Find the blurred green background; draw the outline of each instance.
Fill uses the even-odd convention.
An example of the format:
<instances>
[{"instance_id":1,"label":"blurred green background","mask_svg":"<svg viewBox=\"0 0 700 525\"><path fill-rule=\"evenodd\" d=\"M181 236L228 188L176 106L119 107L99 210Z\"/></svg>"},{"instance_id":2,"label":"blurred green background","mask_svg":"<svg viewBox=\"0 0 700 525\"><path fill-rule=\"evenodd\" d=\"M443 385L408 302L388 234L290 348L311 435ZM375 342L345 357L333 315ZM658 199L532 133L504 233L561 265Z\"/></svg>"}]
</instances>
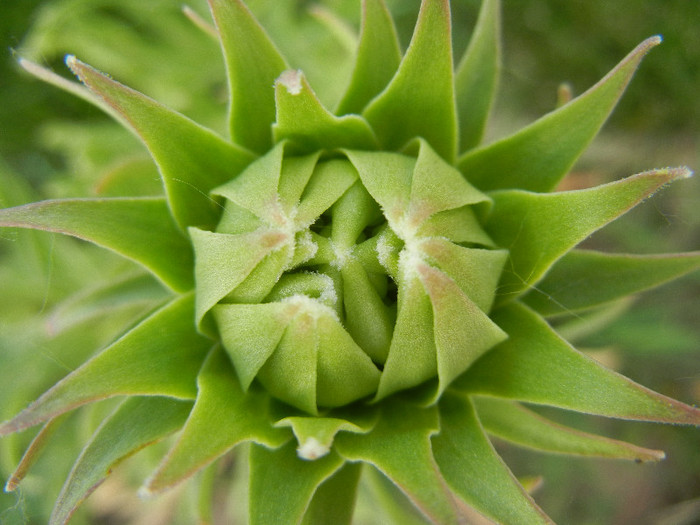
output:
<instances>
[{"instance_id":1,"label":"blurred green background","mask_svg":"<svg viewBox=\"0 0 700 525\"><path fill-rule=\"evenodd\" d=\"M61 59L68 51L206 124L221 129L225 107L223 66L213 43L189 27L176 0L132 1L89 0L4 0L0 6L0 159L39 196L89 194L107 169L128 153L132 168L151 173L142 164L145 155L133 138L112 124L98 110L27 75L16 66L15 50L69 78ZM503 72L493 120L487 135L492 139L515 130L556 106L558 85L568 82L575 96L591 86L642 40L654 34L664 35L664 45L651 51L606 127L577 165L568 180L569 187L590 186L655 167L684 164L700 170L700 3L694 0L503 0ZM657 466L546 456L499 445L499 449L517 476L544 476L535 498L559 523L687 525L700 523L700 432L693 429L591 419L556 413L581 428L667 451L668 458ZM596 355L648 387L689 403L700 404L700 275L696 274L641 296L615 323L583 338L578 346L602 350ZM700 177L677 184L586 241L587 246L640 253L692 250L700 248ZM343 80L347 43L330 38L323 11L313 19L306 9L318 3L347 18L352 29L358 26L359 2L343 0L271 2L260 0L248 2L296 66L322 61L321 70L335 67L338 74L316 79L308 70L312 85L328 83L321 95L330 100ZM478 11L478 0L452 0L456 56L465 46ZM404 45L409 41L419 0L387 0L397 20ZM48 306L43 291L27 311L40 311ZM0 510L18 504L15 495L0 495ZM193 8L206 14L204 1L194 1ZM0 243L0 258L8 248Z\"/></svg>"}]
</instances>

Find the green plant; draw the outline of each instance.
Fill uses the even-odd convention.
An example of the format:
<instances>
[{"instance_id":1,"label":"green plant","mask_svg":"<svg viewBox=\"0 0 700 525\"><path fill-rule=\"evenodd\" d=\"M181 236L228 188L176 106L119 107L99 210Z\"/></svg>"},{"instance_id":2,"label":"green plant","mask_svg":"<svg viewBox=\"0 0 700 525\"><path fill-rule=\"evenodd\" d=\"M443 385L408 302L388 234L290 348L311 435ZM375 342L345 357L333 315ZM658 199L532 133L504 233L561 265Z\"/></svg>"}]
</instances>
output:
<instances>
[{"instance_id":1,"label":"green plant","mask_svg":"<svg viewBox=\"0 0 700 525\"><path fill-rule=\"evenodd\" d=\"M402 56L390 15L381 0L365 0L356 64L348 88L332 113L323 105L300 70L292 69L240 0L209 1L230 78L230 141L69 56L65 62L88 88L68 87L106 110L142 138L161 174L165 195L51 200L0 210L0 225L65 233L101 245L139 264L142 271L94 290L68 305L68 310L109 315L104 304L148 304L153 308L131 329L58 383L22 412L0 426L2 436L45 422L7 487L13 489L70 410L101 399L128 396L97 429L74 466L52 513L52 523L64 523L112 466L143 447L179 431L177 439L143 487L144 493L157 493L179 483L233 450L237 467L250 470L248 519L251 524L351 522L359 478L372 487L371 495L395 522L454 523L480 515L500 523L546 523L551 522L498 457L489 435L543 451L648 461L661 459L664 453L577 431L550 421L520 403L529 403L624 419L699 425L699 410L645 389L573 349L544 318L583 321L606 315L629 295L700 267L700 253L637 257L575 249L581 241L670 182L691 176L687 168L653 170L595 188L555 192L557 185L601 127L644 56L660 39L646 39L593 88L512 136L480 146L497 80L499 53L499 2L485 0L469 48L453 70L449 2L424 0L411 44ZM216 470L199 480L204 502L211 502ZM421 511L406 507L389 480ZM62 83L46 71L26 65L50 81ZM210 520L210 506L202 506L200 520Z\"/></svg>"}]
</instances>

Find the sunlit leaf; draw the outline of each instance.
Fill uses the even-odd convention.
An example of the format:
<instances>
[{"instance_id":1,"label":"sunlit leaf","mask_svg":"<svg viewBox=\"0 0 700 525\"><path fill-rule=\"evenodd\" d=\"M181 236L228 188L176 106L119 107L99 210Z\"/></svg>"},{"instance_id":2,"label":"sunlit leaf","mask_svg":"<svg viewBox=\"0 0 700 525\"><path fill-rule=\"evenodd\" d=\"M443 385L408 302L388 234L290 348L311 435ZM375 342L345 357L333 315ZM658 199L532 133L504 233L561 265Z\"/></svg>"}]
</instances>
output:
<instances>
[{"instance_id":1,"label":"sunlit leaf","mask_svg":"<svg viewBox=\"0 0 700 525\"><path fill-rule=\"evenodd\" d=\"M533 193L519 190L504 190L489 194L495 202L485 229L498 245L510 251L510 259L506 264L499 292L506 299L512 298L539 281L550 266L563 255L592 233L629 210L667 183L690 176L690 172L685 168L668 168L641 173L622 180L588 189L544 194Z\"/></svg>"},{"instance_id":2,"label":"sunlit leaf","mask_svg":"<svg viewBox=\"0 0 700 525\"><path fill-rule=\"evenodd\" d=\"M288 139L299 151L308 152L324 148L329 149L343 147L365 149L376 149L377 143L372 130L367 122L358 115L345 115L338 118L324 107L311 88L302 72L297 70L286 70L275 82L275 96L277 111L277 116L273 131L275 142Z\"/></svg>"},{"instance_id":3,"label":"sunlit leaf","mask_svg":"<svg viewBox=\"0 0 700 525\"><path fill-rule=\"evenodd\" d=\"M487 432L498 437L519 445L546 452L633 460L638 461L657 461L664 458L664 452L636 446L632 444L579 431L553 422L512 401L494 398L479 397L474 400L478 413L479 419Z\"/></svg>"},{"instance_id":4,"label":"sunlit leaf","mask_svg":"<svg viewBox=\"0 0 700 525\"><path fill-rule=\"evenodd\" d=\"M208 356L197 378L198 392L196 402L179 438L155 473L151 476L144 488L150 493L159 492L187 478L243 441L252 441L269 446L279 446L291 438L288 432L273 428L267 414L268 398L256 389L244 393L237 381L229 360L220 348L215 348Z\"/></svg>"},{"instance_id":5,"label":"sunlit leaf","mask_svg":"<svg viewBox=\"0 0 700 525\"><path fill-rule=\"evenodd\" d=\"M456 388L469 393L493 396L552 406L615 418L700 425L700 410L652 391L603 366L576 350L560 337L536 314L524 306L514 303L499 309L492 316L495 322L508 333L509 339L487 353L453 384Z\"/></svg>"},{"instance_id":6,"label":"sunlit leaf","mask_svg":"<svg viewBox=\"0 0 700 525\"><path fill-rule=\"evenodd\" d=\"M377 134L379 140L384 148L398 150L413 138L422 137L448 162L453 162L456 155L457 141L457 129L451 41L450 9L448 0L423 0L414 35L397 72L385 90L372 100L363 113Z\"/></svg>"},{"instance_id":7,"label":"sunlit leaf","mask_svg":"<svg viewBox=\"0 0 700 525\"><path fill-rule=\"evenodd\" d=\"M455 76L455 84L459 129L459 151L464 152L478 145L481 141L492 104L495 97L500 63L500 0L486 0L482 2L480 13L469 44L456 69Z\"/></svg>"},{"instance_id":8,"label":"sunlit leaf","mask_svg":"<svg viewBox=\"0 0 700 525\"><path fill-rule=\"evenodd\" d=\"M236 176L254 157L250 152L225 140L184 116L165 107L140 93L129 88L71 57L67 61L72 70L89 88L97 93L126 119L139 135L160 168L170 207L177 222L182 228L189 226L213 226L220 212L216 202L209 197L208 192L213 188Z\"/></svg>"},{"instance_id":9,"label":"sunlit leaf","mask_svg":"<svg viewBox=\"0 0 700 525\"><path fill-rule=\"evenodd\" d=\"M439 427L437 408L421 408L396 398L383 401L381 415L375 428L367 434L340 433L335 439L335 448L345 458L351 461L363 461L374 465L402 489L418 508L434 522L447 525L458 523L455 505L435 462L431 448L430 437L438 431Z\"/></svg>"},{"instance_id":10,"label":"sunlit leaf","mask_svg":"<svg viewBox=\"0 0 700 525\"><path fill-rule=\"evenodd\" d=\"M369 101L386 87L396 71L401 60L401 53L397 36L391 16L383 0L363 0L362 5L362 20L360 40L354 71L346 92L336 110L337 114L342 115L350 113L360 114Z\"/></svg>"},{"instance_id":11,"label":"sunlit leaf","mask_svg":"<svg viewBox=\"0 0 700 525\"><path fill-rule=\"evenodd\" d=\"M517 188L539 192L552 190L565 175L599 130L619 99L644 55L653 47L661 42L660 37L653 37L644 41L599 82L580 96L511 136L481 148L468 152L458 160L458 167L468 180L483 191L510 188Z\"/></svg>"},{"instance_id":12,"label":"sunlit leaf","mask_svg":"<svg viewBox=\"0 0 700 525\"><path fill-rule=\"evenodd\" d=\"M275 106L273 86L276 78L289 66L263 29L242 1L238 0L208 0L220 35L228 73L231 105L230 110L231 137L236 142L261 154L270 148L272 142L270 127L275 119Z\"/></svg>"},{"instance_id":13,"label":"sunlit leaf","mask_svg":"<svg viewBox=\"0 0 700 525\"><path fill-rule=\"evenodd\" d=\"M432 437L433 451L441 472L450 487L471 506L498 523L521 523L536 524L553 523L526 493L500 458L485 435L470 401L464 397L446 393L439 402L440 418L440 433Z\"/></svg>"}]
</instances>

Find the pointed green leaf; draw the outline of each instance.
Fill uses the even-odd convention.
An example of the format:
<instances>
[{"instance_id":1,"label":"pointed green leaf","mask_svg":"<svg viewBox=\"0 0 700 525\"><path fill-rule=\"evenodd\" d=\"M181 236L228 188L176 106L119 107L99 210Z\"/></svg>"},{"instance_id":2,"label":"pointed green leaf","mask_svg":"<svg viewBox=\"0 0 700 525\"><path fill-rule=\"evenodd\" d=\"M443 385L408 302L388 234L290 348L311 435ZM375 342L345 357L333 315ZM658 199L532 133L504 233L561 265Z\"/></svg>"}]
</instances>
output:
<instances>
[{"instance_id":1,"label":"pointed green leaf","mask_svg":"<svg viewBox=\"0 0 700 525\"><path fill-rule=\"evenodd\" d=\"M230 120L231 136L234 141L258 153L262 153L268 150L273 142L270 127L275 119L275 103L273 86L276 78L288 68L287 63L253 15L241 0L208 0L220 36L228 73L231 105L230 110Z\"/></svg>"},{"instance_id":2,"label":"pointed green leaf","mask_svg":"<svg viewBox=\"0 0 700 525\"><path fill-rule=\"evenodd\" d=\"M300 523L319 485L341 468L344 462L335 452L313 461L308 461L297 458L294 441L276 450L271 450L258 445L252 445L250 455L249 525L276 525L282 523Z\"/></svg>"},{"instance_id":3,"label":"pointed green leaf","mask_svg":"<svg viewBox=\"0 0 700 525\"><path fill-rule=\"evenodd\" d=\"M661 42L660 37L653 37L644 41L599 82L580 96L511 136L479 149L468 152L460 158L457 165L466 178L477 187L485 191L498 189L515 188L541 192L551 191L564 176L597 133L611 112L645 54L653 47Z\"/></svg>"},{"instance_id":4,"label":"pointed green leaf","mask_svg":"<svg viewBox=\"0 0 700 525\"><path fill-rule=\"evenodd\" d=\"M145 484L144 489L149 493L156 493L184 480L240 443L247 440L273 447L279 446L291 438L289 431L272 428L271 420L267 417L269 397L257 389L244 393L238 382L234 371L225 353L218 347L210 352L197 379L198 391L196 402L179 438L156 471Z\"/></svg>"},{"instance_id":5,"label":"pointed green leaf","mask_svg":"<svg viewBox=\"0 0 700 525\"><path fill-rule=\"evenodd\" d=\"M254 157L250 152L228 142L184 116L165 107L140 93L120 84L87 65L80 62L72 56L66 61L73 71L88 87L99 95L126 119L139 135L159 167L172 213L181 228L189 226L215 226L221 208L208 195L210 190L237 175Z\"/></svg>"},{"instance_id":6,"label":"pointed green leaf","mask_svg":"<svg viewBox=\"0 0 700 525\"><path fill-rule=\"evenodd\" d=\"M398 39L392 18L383 0L362 0L362 17L360 39L354 70L347 90L335 112L339 115L354 113L360 114L370 100L382 91L387 85L396 71L401 60L401 54Z\"/></svg>"},{"instance_id":7,"label":"pointed green leaf","mask_svg":"<svg viewBox=\"0 0 700 525\"><path fill-rule=\"evenodd\" d=\"M508 252L504 250L491 250L471 248L465 248L443 238L436 237L424 240L420 243L421 252L426 255L430 264L442 271L455 281L463 292L486 314L490 311L503 267L508 257Z\"/></svg>"},{"instance_id":8,"label":"pointed green leaf","mask_svg":"<svg viewBox=\"0 0 700 525\"><path fill-rule=\"evenodd\" d=\"M15 490L31 468L37 461L47 445L49 444L54 433L65 420L67 415L64 415L51 419L45 424L35 436L25 451L17 467L8 479L4 488L5 492L11 492Z\"/></svg>"},{"instance_id":9,"label":"pointed green leaf","mask_svg":"<svg viewBox=\"0 0 700 525\"><path fill-rule=\"evenodd\" d=\"M355 504L355 500L362 464L347 463L318 487L301 523L305 525L332 524L337 525L351 525Z\"/></svg>"},{"instance_id":10,"label":"pointed green leaf","mask_svg":"<svg viewBox=\"0 0 700 525\"><path fill-rule=\"evenodd\" d=\"M50 519L50 525L64 525L84 499L102 483L115 465L143 448L178 430L184 422L192 406L191 402L184 402L162 397L136 397L125 401L96 431L76 462L58 498Z\"/></svg>"},{"instance_id":11,"label":"pointed green leaf","mask_svg":"<svg viewBox=\"0 0 700 525\"><path fill-rule=\"evenodd\" d=\"M377 149L377 142L373 132L368 123L358 115L335 116L324 107L311 88L302 72L298 70L286 70L275 82L275 94L277 117L273 129L274 141L278 142L287 139L294 144L298 151L309 152L319 149L330 149L343 147L363 149Z\"/></svg>"},{"instance_id":12,"label":"pointed green leaf","mask_svg":"<svg viewBox=\"0 0 700 525\"><path fill-rule=\"evenodd\" d=\"M204 316L213 306L236 288L259 267L264 259L275 252L280 252L288 240L284 233L273 230L257 230L253 232L235 235L215 233L194 228L189 229L196 255L195 270L197 323L201 323ZM280 274L287 257L279 262L277 274ZM270 289L275 284L276 278L270 282ZM223 266L220 261L228 261Z\"/></svg>"},{"instance_id":13,"label":"pointed green leaf","mask_svg":"<svg viewBox=\"0 0 700 525\"><path fill-rule=\"evenodd\" d=\"M169 213L164 198L139 198L79 199L48 200L17 207L0 210L0 226L31 228L71 235L105 247L144 266L167 285L177 291L189 290L193 283L192 277L193 259L192 250L185 236L175 226Z\"/></svg>"},{"instance_id":14,"label":"pointed green leaf","mask_svg":"<svg viewBox=\"0 0 700 525\"><path fill-rule=\"evenodd\" d=\"M512 401L494 398L478 397L474 401L481 423L487 432L500 438L522 446L546 452L633 460L638 462L647 461L658 461L664 458L664 452L639 447L628 443L587 433L555 423Z\"/></svg>"},{"instance_id":15,"label":"pointed green leaf","mask_svg":"<svg viewBox=\"0 0 700 525\"><path fill-rule=\"evenodd\" d=\"M372 465L363 465L363 472L360 487L360 499L367 503L357 507L358 520L366 515L368 516L367 522L388 523L406 525L435 525L412 504L406 495L389 479Z\"/></svg>"},{"instance_id":16,"label":"pointed green leaf","mask_svg":"<svg viewBox=\"0 0 700 525\"><path fill-rule=\"evenodd\" d=\"M499 397L546 405L614 418L700 425L700 410L656 393L605 367L576 350L554 332L536 313L517 303L512 303L492 313L492 318L510 336L507 340L483 356L454 384L457 389L470 393Z\"/></svg>"},{"instance_id":17,"label":"pointed green leaf","mask_svg":"<svg viewBox=\"0 0 700 525\"><path fill-rule=\"evenodd\" d=\"M278 302L272 302L263 304L227 304L217 305L213 310L222 344L233 361L234 367L243 389L247 390L260 369L277 347L283 335L292 316L289 306Z\"/></svg>"},{"instance_id":18,"label":"pointed green leaf","mask_svg":"<svg viewBox=\"0 0 700 525\"><path fill-rule=\"evenodd\" d=\"M457 129L452 54L450 12L449 2L445 0L423 0L415 31L411 42L397 72L386 89L371 101L363 113L376 133L379 140L384 148L399 150L413 138L422 137L449 163L453 163L456 155L457 141Z\"/></svg>"},{"instance_id":19,"label":"pointed green leaf","mask_svg":"<svg viewBox=\"0 0 700 525\"><path fill-rule=\"evenodd\" d=\"M408 280L404 279L399 283L398 298L398 314L389 352L379 383L376 400L379 400L395 392L415 386L437 375L437 350L435 344L433 311L430 299L418 277L414 275Z\"/></svg>"},{"instance_id":20,"label":"pointed green leaf","mask_svg":"<svg viewBox=\"0 0 700 525\"><path fill-rule=\"evenodd\" d=\"M508 337L499 327L464 294L454 281L443 272L425 264L420 264L417 269L418 273L432 305L433 329L437 357L438 389L436 395L440 395L456 377L460 375L482 354Z\"/></svg>"},{"instance_id":21,"label":"pointed green leaf","mask_svg":"<svg viewBox=\"0 0 700 525\"><path fill-rule=\"evenodd\" d=\"M505 190L492 193L494 207L486 225L486 230L498 245L509 250L511 257L505 268L499 292L507 298L514 297L539 281L550 266L568 251L595 231L624 213L649 196L665 184L692 175L686 168L669 168L642 173L611 183L588 189L545 194L540 194L517 190Z\"/></svg>"},{"instance_id":22,"label":"pointed green leaf","mask_svg":"<svg viewBox=\"0 0 700 525\"><path fill-rule=\"evenodd\" d=\"M438 416L436 407L423 407L403 401L398 398L383 400L381 414L374 429L367 434L340 433L336 436L335 448L341 456L351 461L363 461L374 465L402 489L419 509L434 522L447 525L458 523L454 502L440 474L431 450L430 437L439 430Z\"/></svg>"},{"instance_id":23,"label":"pointed green leaf","mask_svg":"<svg viewBox=\"0 0 700 525\"><path fill-rule=\"evenodd\" d=\"M694 252L678 254L651 255L611 254L592 251L573 250L560 259L539 283L522 300L542 315L548 316L590 308L648 289L700 268L700 252Z\"/></svg>"},{"instance_id":24,"label":"pointed green leaf","mask_svg":"<svg viewBox=\"0 0 700 525\"><path fill-rule=\"evenodd\" d=\"M455 85L460 136L459 151L464 152L477 146L481 141L496 91L500 64L500 0L486 0L482 2L478 20L469 44L456 69Z\"/></svg>"},{"instance_id":25,"label":"pointed green leaf","mask_svg":"<svg viewBox=\"0 0 700 525\"><path fill-rule=\"evenodd\" d=\"M194 301L190 294L174 300L150 316L114 343L59 382L13 419L0 424L0 436L19 431L90 402L119 395L153 395L192 399L196 396L196 376L211 342L197 333L194 327Z\"/></svg>"},{"instance_id":26,"label":"pointed green leaf","mask_svg":"<svg viewBox=\"0 0 700 525\"><path fill-rule=\"evenodd\" d=\"M371 430L376 423L376 411L363 407L362 413L351 413L349 417L315 417L295 416L283 418L274 425L278 427L291 427L298 442L297 453L301 459L314 460L329 453L336 434L341 431L365 434ZM333 415L345 416L342 411Z\"/></svg>"},{"instance_id":27,"label":"pointed green leaf","mask_svg":"<svg viewBox=\"0 0 700 525\"><path fill-rule=\"evenodd\" d=\"M540 524L553 523L534 502L528 495L498 455L486 436L476 416L473 406L467 398L448 393L442 397L439 404L440 414L440 433L432 438L434 456L441 472L451 489L470 505L498 523L517 523Z\"/></svg>"}]
</instances>

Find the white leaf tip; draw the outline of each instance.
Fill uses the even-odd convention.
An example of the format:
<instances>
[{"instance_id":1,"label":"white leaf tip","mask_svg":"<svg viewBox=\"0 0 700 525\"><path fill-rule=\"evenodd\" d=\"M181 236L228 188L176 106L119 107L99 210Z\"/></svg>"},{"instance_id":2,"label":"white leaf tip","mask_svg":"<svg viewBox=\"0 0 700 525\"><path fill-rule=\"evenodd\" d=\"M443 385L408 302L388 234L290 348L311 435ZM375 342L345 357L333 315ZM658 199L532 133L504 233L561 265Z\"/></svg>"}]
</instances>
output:
<instances>
[{"instance_id":1,"label":"white leaf tip","mask_svg":"<svg viewBox=\"0 0 700 525\"><path fill-rule=\"evenodd\" d=\"M276 82L280 84L286 88L289 94L293 95L297 95L301 93L302 89L302 74L301 70L286 70L279 76Z\"/></svg>"},{"instance_id":2,"label":"white leaf tip","mask_svg":"<svg viewBox=\"0 0 700 525\"><path fill-rule=\"evenodd\" d=\"M315 437L308 437L302 445L297 448L298 457L307 460L316 460L328 454L330 450L329 447L321 443Z\"/></svg>"}]
</instances>

